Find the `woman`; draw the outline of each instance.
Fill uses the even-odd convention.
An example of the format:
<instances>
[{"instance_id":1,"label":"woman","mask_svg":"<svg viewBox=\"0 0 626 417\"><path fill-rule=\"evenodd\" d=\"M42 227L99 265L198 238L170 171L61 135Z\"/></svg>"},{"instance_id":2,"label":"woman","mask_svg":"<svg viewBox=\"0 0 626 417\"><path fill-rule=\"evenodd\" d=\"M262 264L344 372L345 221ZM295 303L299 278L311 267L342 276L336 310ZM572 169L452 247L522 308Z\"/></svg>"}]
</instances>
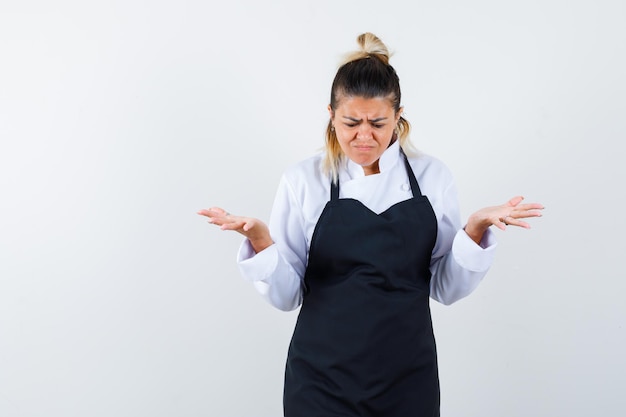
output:
<instances>
[{"instance_id":1,"label":"woman","mask_svg":"<svg viewBox=\"0 0 626 417\"><path fill-rule=\"evenodd\" d=\"M409 124L402 116L399 81L385 45L370 32L357 37L360 47L338 70L331 91L325 152L295 165L282 176L268 227L258 219L232 215L218 207L198 212L225 230L234 230L246 236L237 258L242 272L271 304L282 310L301 308L288 353L284 392L285 416L439 416L439 390L436 353L429 307L429 296L447 305L469 294L483 278L492 262L495 244L490 225L504 230L509 225L530 228L523 218L540 216L541 204L523 204L519 196L500 206L484 208L470 216L465 227L461 227L455 187L450 172L440 161L427 155L410 153Z\"/></svg>"}]
</instances>

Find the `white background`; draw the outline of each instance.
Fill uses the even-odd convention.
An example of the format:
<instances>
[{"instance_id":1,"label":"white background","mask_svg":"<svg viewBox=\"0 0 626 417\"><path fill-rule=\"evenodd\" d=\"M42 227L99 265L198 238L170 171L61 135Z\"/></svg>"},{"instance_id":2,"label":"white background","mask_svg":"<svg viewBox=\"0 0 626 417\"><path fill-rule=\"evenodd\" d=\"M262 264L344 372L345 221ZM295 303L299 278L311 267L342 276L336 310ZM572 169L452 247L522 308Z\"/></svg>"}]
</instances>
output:
<instances>
[{"instance_id":1,"label":"white background","mask_svg":"<svg viewBox=\"0 0 626 417\"><path fill-rule=\"evenodd\" d=\"M626 3L620 0L440 1L141 1L1 1L0 19L0 417L280 416L285 355L297 312L284 313L269 307L238 274L234 258L241 237L220 231L195 214L198 209L220 204L232 212L268 219L278 179L286 167L316 152L322 146L330 84L342 54L356 47L356 35L367 30L376 33L396 53L392 59L403 86L403 101L417 147L444 160L457 178L463 215L520 194L547 206L543 218L532 220L533 230L498 231L498 260L475 294L449 307L431 303L439 352L443 416L582 416L626 414L626 365L624 243L624 158L619 146L626 138Z\"/></svg>"}]
</instances>

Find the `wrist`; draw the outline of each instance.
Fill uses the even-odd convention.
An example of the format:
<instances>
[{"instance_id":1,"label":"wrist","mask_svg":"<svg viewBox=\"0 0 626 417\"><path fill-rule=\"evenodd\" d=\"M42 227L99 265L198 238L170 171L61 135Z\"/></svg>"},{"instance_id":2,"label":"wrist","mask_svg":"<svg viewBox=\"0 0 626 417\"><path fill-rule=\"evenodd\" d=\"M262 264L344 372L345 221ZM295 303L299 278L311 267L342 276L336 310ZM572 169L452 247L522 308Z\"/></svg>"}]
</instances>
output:
<instances>
[{"instance_id":1,"label":"wrist","mask_svg":"<svg viewBox=\"0 0 626 417\"><path fill-rule=\"evenodd\" d=\"M256 254L262 251L273 244L274 243L270 237L270 239L264 238L260 239L249 239L250 244Z\"/></svg>"},{"instance_id":2,"label":"wrist","mask_svg":"<svg viewBox=\"0 0 626 417\"><path fill-rule=\"evenodd\" d=\"M474 225L470 223L469 223L465 226L464 230L467 235L477 244L479 244L482 240L483 236L487 229L488 228L477 227Z\"/></svg>"}]
</instances>

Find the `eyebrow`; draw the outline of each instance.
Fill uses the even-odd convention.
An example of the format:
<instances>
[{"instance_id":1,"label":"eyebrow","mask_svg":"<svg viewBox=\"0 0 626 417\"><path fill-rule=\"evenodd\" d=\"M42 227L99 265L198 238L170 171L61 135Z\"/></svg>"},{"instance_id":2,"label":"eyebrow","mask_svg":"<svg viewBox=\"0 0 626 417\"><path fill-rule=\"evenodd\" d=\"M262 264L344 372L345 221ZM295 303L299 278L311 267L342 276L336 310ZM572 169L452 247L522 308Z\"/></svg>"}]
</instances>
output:
<instances>
[{"instance_id":1,"label":"eyebrow","mask_svg":"<svg viewBox=\"0 0 626 417\"><path fill-rule=\"evenodd\" d=\"M381 118L372 119L371 118L370 123L377 123L379 122L388 119L385 117L379 117ZM354 122L360 122L363 120L347 116L343 116L344 119L347 119Z\"/></svg>"}]
</instances>

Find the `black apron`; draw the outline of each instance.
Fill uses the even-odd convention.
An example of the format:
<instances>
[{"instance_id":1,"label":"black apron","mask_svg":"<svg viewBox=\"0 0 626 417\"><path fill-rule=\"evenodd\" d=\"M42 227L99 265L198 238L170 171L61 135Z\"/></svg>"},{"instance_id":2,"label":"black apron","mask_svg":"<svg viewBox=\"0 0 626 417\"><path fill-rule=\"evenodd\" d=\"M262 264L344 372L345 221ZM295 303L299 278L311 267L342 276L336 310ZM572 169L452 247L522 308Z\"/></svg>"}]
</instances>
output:
<instances>
[{"instance_id":1,"label":"black apron","mask_svg":"<svg viewBox=\"0 0 626 417\"><path fill-rule=\"evenodd\" d=\"M397 203L378 215L355 199L339 199L339 184L332 183L331 196L318 221L312 239L304 282L304 298L289 349L286 368L284 392L285 417L365 417L439 417L439 386L435 344L429 306L430 261L437 234L437 221L430 202L422 195L411 167L403 155L413 195L411 199Z\"/></svg>"}]
</instances>

